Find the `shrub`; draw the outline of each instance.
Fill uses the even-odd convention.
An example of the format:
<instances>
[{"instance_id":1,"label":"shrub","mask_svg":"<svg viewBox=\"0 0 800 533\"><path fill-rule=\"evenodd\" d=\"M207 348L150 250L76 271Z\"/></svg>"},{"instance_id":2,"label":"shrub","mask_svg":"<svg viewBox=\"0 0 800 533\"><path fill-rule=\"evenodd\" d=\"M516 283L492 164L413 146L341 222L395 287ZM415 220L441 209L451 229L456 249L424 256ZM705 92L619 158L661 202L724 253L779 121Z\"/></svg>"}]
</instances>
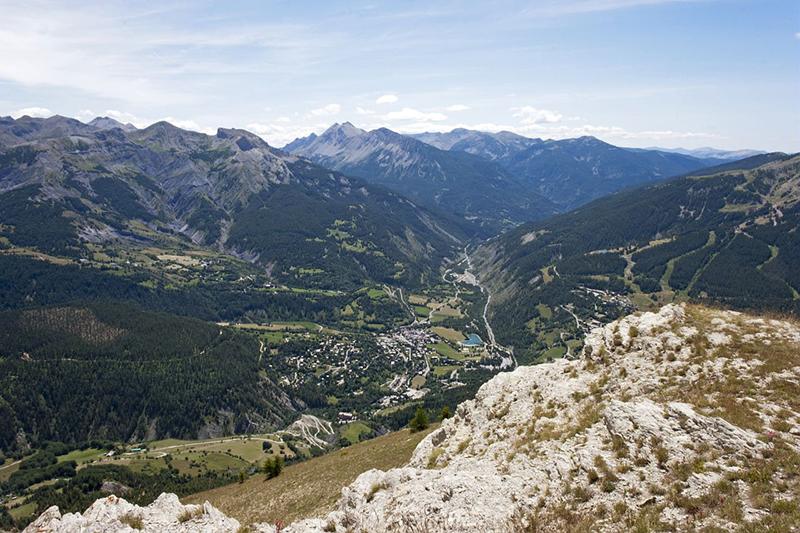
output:
<instances>
[{"instance_id":1,"label":"shrub","mask_svg":"<svg viewBox=\"0 0 800 533\"><path fill-rule=\"evenodd\" d=\"M204 514L204 508L199 506L192 509L186 508L181 513L178 518L179 523L183 523L187 522Z\"/></svg>"},{"instance_id":2,"label":"shrub","mask_svg":"<svg viewBox=\"0 0 800 533\"><path fill-rule=\"evenodd\" d=\"M262 472L266 475L267 479L271 479L277 477L282 472L283 466L283 458L280 456L275 456L265 460L262 468Z\"/></svg>"},{"instance_id":3,"label":"shrub","mask_svg":"<svg viewBox=\"0 0 800 533\"><path fill-rule=\"evenodd\" d=\"M416 411L415 416L410 420L409 426L413 432L419 431L423 430L427 428L429 424L428 417L426 411L422 407L418 407Z\"/></svg>"}]
</instances>

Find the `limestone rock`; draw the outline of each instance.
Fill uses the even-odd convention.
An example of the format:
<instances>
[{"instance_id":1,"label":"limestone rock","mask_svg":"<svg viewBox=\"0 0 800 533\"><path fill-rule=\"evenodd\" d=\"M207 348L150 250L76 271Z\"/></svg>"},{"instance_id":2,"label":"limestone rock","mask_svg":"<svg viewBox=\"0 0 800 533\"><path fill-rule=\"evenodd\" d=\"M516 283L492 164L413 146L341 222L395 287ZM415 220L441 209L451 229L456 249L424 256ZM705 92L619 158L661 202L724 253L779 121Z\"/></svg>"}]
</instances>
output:
<instances>
[{"instance_id":1,"label":"limestone rock","mask_svg":"<svg viewBox=\"0 0 800 533\"><path fill-rule=\"evenodd\" d=\"M56 506L49 508L25 529L23 533L132 533L137 531L148 533L186 533L237 532L240 527L239 521L227 517L207 502L203 505L182 505L175 494L162 493L153 503L145 507L139 507L113 495L97 500L83 513L70 513L62 515Z\"/></svg>"},{"instance_id":2,"label":"limestone rock","mask_svg":"<svg viewBox=\"0 0 800 533\"><path fill-rule=\"evenodd\" d=\"M769 438L774 413L790 414L795 424L799 416L779 393L766 384L780 376L797 384L800 374L799 360L781 363L770 358L800 357L800 329L795 323L772 321L755 323L743 314L670 304L658 312L633 315L593 331L586 339L584 353L579 360L561 360L500 374L481 387L474 400L461 403L455 414L420 443L407 466L386 472L368 471L343 490L337 510L323 519L296 523L284 530L291 533L333 531L507 532L525 530L560 531L581 525L592 531L630 531L635 524L683 530L711 526L729 530L735 522L763 520L767 513L756 508L745 480L752 464L768 464L778 452L800 459L798 441L791 422L780 434L783 444ZM752 418L740 419L737 402L752 411ZM797 499L797 483L785 498ZM779 343L784 346L784 353L771 353ZM740 353L731 347L738 341Z\"/></svg>"}]
</instances>

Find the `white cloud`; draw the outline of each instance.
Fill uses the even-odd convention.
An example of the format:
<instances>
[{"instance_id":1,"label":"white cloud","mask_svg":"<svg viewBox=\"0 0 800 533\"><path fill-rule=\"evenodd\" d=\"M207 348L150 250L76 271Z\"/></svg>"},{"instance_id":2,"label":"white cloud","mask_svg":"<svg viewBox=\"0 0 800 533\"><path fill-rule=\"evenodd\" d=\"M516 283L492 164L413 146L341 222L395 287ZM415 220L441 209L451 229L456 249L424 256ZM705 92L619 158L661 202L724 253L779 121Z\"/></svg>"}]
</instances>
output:
<instances>
[{"instance_id":1,"label":"white cloud","mask_svg":"<svg viewBox=\"0 0 800 533\"><path fill-rule=\"evenodd\" d=\"M186 20L201 18L188 16L193 8L184 2L165 2L155 6L122 2L86 2L78 8L50 0L27 3L0 2L4 24L0 31L0 78L28 87L57 87L80 91L82 97L90 95L128 104L151 107L207 102L225 85L226 74L251 75L268 71L273 76L294 75L323 58L341 37L302 22L264 22L255 18L244 23L219 19L215 25L185 24ZM237 51L237 61L230 60L231 51ZM240 53L240 48L246 48L250 53Z\"/></svg>"},{"instance_id":2,"label":"white cloud","mask_svg":"<svg viewBox=\"0 0 800 533\"><path fill-rule=\"evenodd\" d=\"M330 124L317 123L317 124L301 126L290 126L285 123L250 123L245 126L245 129L258 135L264 139L269 145L279 147L284 146L297 138L306 136L311 133L322 133Z\"/></svg>"},{"instance_id":3,"label":"white cloud","mask_svg":"<svg viewBox=\"0 0 800 533\"><path fill-rule=\"evenodd\" d=\"M290 117L282 116L276 119L276 122L285 123L290 123L291 121Z\"/></svg>"},{"instance_id":4,"label":"white cloud","mask_svg":"<svg viewBox=\"0 0 800 533\"><path fill-rule=\"evenodd\" d=\"M203 133L207 135L216 135L216 129L211 127L203 127L193 120L184 120L171 117L166 117L160 120L166 121L179 128L192 131Z\"/></svg>"},{"instance_id":5,"label":"white cloud","mask_svg":"<svg viewBox=\"0 0 800 533\"><path fill-rule=\"evenodd\" d=\"M360 107L356 107L356 113L360 115L370 115L374 114L374 111Z\"/></svg>"},{"instance_id":6,"label":"white cloud","mask_svg":"<svg viewBox=\"0 0 800 533\"><path fill-rule=\"evenodd\" d=\"M338 114L341 110L341 105L335 103L331 103L323 107L311 110L310 113L313 116L329 116Z\"/></svg>"},{"instance_id":7,"label":"white cloud","mask_svg":"<svg viewBox=\"0 0 800 533\"><path fill-rule=\"evenodd\" d=\"M795 34L795 38L799 40L800 40L800 32L796 32Z\"/></svg>"},{"instance_id":8,"label":"white cloud","mask_svg":"<svg viewBox=\"0 0 800 533\"><path fill-rule=\"evenodd\" d=\"M531 16L553 17L586 13L609 11L670 3L688 2L699 1L697 0L540 0L531 7L525 10L524 14Z\"/></svg>"},{"instance_id":9,"label":"white cloud","mask_svg":"<svg viewBox=\"0 0 800 533\"><path fill-rule=\"evenodd\" d=\"M562 113L550 110L537 108L530 106L524 106L517 108L511 108L514 112L513 116L520 119L520 123L530 125L544 123L550 124L559 122L563 117Z\"/></svg>"},{"instance_id":10,"label":"white cloud","mask_svg":"<svg viewBox=\"0 0 800 533\"><path fill-rule=\"evenodd\" d=\"M397 95L393 94L384 94L376 99L375 102L377 104L387 104L396 103L399 99Z\"/></svg>"},{"instance_id":11,"label":"white cloud","mask_svg":"<svg viewBox=\"0 0 800 533\"><path fill-rule=\"evenodd\" d=\"M11 116L16 119L26 115L35 118L46 118L54 115L54 113L49 109L42 107L26 107L28 108L23 108L10 113Z\"/></svg>"},{"instance_id":12,"label":"white cloud","mask_svg":"<svg viewBox=\"0 0 800 533\"><path fill-rule=\"evenodd\" d=\"M90 109L83 109L78 112L76 116L79 120L86 121L88 121L98 116L97 115L96 113Z\"/></svg>"},{"instance_id":13,"label":"white cloud","mask_svg":"<svg viewBox=\"0 0 800 533\"><path fill-rule=\"evenodd\" d=\"M470 109L470 107L462 104L452 104L454 105L447 106L445 109L450 112L457 112L466 111Z\"/></svg>"},{"instance_id":14,"label":"white cloud","mask_svg":"<svg viewBox=\"0 0 800 533\"><path fill-rule=\"evenodd\" d=\"M441 113L435 112L425 112L410 108L403 108L402 110L390 112L383 116L385 120L410 120L427 122L430 121L442 121L447 119L447 116Z\"/></svg>"}]
</instances>

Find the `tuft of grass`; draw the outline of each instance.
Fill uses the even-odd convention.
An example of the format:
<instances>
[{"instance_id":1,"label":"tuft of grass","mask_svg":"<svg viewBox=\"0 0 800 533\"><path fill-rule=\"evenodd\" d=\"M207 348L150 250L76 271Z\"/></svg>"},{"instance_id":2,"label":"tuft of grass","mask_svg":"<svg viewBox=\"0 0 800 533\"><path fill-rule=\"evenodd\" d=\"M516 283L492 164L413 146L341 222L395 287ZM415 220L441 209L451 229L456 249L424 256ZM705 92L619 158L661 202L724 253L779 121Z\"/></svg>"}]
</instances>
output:
<instances>
[{"instance_id":1,"label":"tuft of grass","mask_svg":"<svg viewBox=\"0 0 800 533\"><path fill-rule=\"evenodd\" d=\"M183 523L188 522L203 515L204 511L203 507L199 506L193 509L184 509L178 518L179 523Z\"/></svg>"},{"instance_id":2,"label":"tuft of grass","mask_svg":"<svg viewBox=\"0 0 800 533\"><path fill-rule=\"evenodd\" d=\"M471 442L471 438L467 438L459 443L457 447L457 453L461 453L465 451L469 446Z\"/></svg>"},{"instance_id":3,"label":"tuft of grass","mask_svg":"<svg viewBox=\"0 0 800 533\"><path fill-rule=\"evenodd\" d=\"M431 453L428 460L427 467L428 469L432 469L437 467L437 463L439 458L444 452L443 448L435 447Z\"/></svg>"},{"instance_id":4,"label":"tuft of grass","mask_svg":"<svg viewBox=\"0 0 800 533\"><path fill-rule=\"evenodd\" d=\"M654 455L656 459L657 463L661 468L665 468L667 462L669 458L669 454L667 449L660 444L658 444L654 449Z\"/></svg>"},{"instance_id":5,"label":"tuft of grass","mask_svg":"<svg viewBox=\"0 0 800 533\"><path fill-rule=\"evenodd\" d=\"M384 482L375 483L371 486L369 491L366 497L366 502L371 502L379 491L386 489L388 486L388 484Z\"/></svg>"},{"instance_id":6,"label":"tuft of grass","mask_svg":"<svg viewBox=\"0 0 800 533\"><path fill-rule=\"evenodd\" d=\"M139 530L143 529L143 520L141 516L136 515L129 513L119 518L119 521L133 529Z\"/></svg>"}]
</instances>

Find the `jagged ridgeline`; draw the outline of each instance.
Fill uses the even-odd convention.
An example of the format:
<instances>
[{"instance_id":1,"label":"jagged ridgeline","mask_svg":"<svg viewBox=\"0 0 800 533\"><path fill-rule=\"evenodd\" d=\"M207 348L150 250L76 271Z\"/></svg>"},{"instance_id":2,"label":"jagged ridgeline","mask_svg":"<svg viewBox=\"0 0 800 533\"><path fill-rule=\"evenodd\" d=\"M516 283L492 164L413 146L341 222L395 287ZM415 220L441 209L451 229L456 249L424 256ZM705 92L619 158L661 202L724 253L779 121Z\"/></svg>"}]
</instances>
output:
<instances>
[{"instance_id":1,"label":"jagged ridgeline","mask_svg":"<svg viewBox=\"0 0 800 533\"><path fill-rule=\"evenodd\" d=\"M464 236L464 223L423 208L394 193L275 150L258 137L245 131L220 129L215 136L182 130L162 121L142 130L102 129L62 117L46 119L0 119L0 245L31 248L44 253L81 257L88 242L103 245L112 242L145 243L171 238L225 252L267 267L274 277L292 277L300 268L309 282L316 277L319 285L353 288L365 280L419 284Z\"/></svg>"},{"instance_id":2,"label":"jagged ridgeline","mask_svg":"<svg viewBox=\"0 0 800 533\"><path fill-rule=\"evenodd\" d=\"M572 332L621 314L632 306L652 307L665 302L689 298L737 308L764 309L800 313L800 233L800 157L768 153L648 187L618 193L541 223L524 225L484 245L477 254L484 278L495 291L493 316L499 338L521 350L537 351L547 344L537 332L545 328Z\"/></svg>"},{"instance_id":3,"label":"jagged ridgeline","mask_svg":"<svg viewBox=\"0 0 800 533\"><path fill-rule=\"evenodd\" d=\"M494 162L466 152L441 150L429 144L384 128L366 131L347 123L335 124L319 136L314 134L291 142L284 149L301 156L309 158L320 164L389 188L424 204L449 213L483 228L486 237L499 229L522 222L542 219L556 212L555 204L537 192L525 186L508 170Z\"/></svg>"}]
</instances>

